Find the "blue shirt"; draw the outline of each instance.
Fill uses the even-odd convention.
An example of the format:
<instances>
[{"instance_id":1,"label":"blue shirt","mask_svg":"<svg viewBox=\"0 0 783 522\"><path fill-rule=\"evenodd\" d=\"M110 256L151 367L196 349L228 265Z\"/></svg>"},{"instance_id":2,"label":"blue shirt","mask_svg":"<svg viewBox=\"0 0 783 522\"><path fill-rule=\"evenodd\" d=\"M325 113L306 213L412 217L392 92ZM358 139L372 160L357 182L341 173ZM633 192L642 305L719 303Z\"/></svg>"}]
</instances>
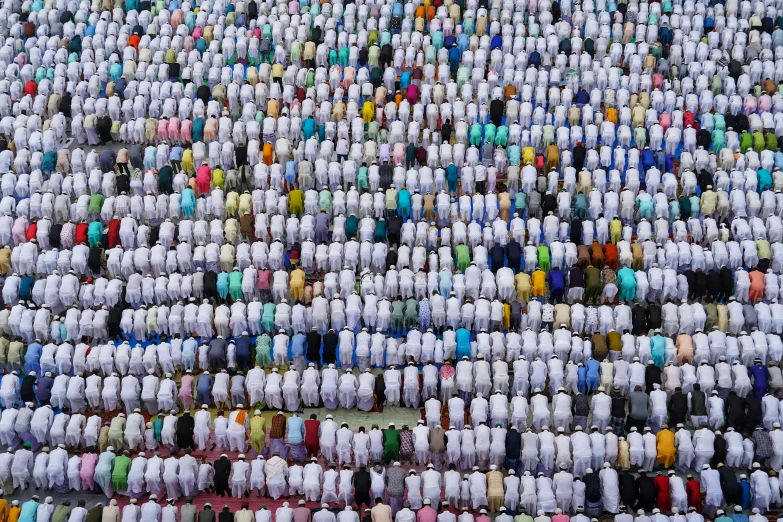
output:
<instances>
[{"instance_id":1,"label":"blue shirt","mask_svg":"<svg viewBox=\"0 0 783 522\"><path fill-rule=\"evenodd\" d=\"M179 161L181 161L183 154L183 149L181 146L177 145L173 147L172 148L170 154L170 160Z\"/></svg>"},{"instance_id":2,"label":"blue shirt","mask_svg":"<svg viewBox=\"0 0 783 522\"><path fill-rule=\"evenodd\" d=\"M198 377L196 388L198 392L209 392L213 385L214 381L211 375L204 373Z\"/></svg>"},{"instance_id":3,"label":"blue shirt","mask_svg":"<svg viewBox=\"0 0 783 522\"><path fill-rule=\"evenodd\" d=\"M743 510L749 510L751 506L751 491L749 482L746 480L742 480L738 483L742 491L741 499L742 499L741 505ZM748 522L748 515L736 514L732 516L733 522Z\"/></svg>"},{"instance_id":4,"label":"blue shirt","mask_svg":"<svg viewBox=\"0 0 783 522\"><path fill-rule=\"evenodd\" d=\"M465 328L461 328L456 331L456 340L457 344L456 351L456 359L461 360L463 356L471 357L470 336L471 336L470 331Z\"/></svg>"},{"instance_id":5,"label":"blue shirt","mask_svg":"<svg viewBox=\"0 0 783 522\"><path fill-rule=\"evenodd\" d=\"M293 357L304 356L304 345L306 339L304 333L299 332L293 336L292 340L291 351Z\"/></svg>"},{"instance_id":6,"label":"blue shirt","mask_svg":"<svg viewBox=\"0 0 783 522\"><path fill-rule=\"evenodd\" d=\"M298 416L292 416L287 419L287 428L288 440L289 444L302 444L304 437L304 426L302 418Z\"/></svg>"},{"instance_id":7,"label":"blue shirt","mask_svg":"<svg viewBox=\"0 0 783 522\"><path fill-rule=\"evenodd\" d=\"M590 378L599 378L600 364L598 360L592 359L588 359L585 364L587 376Z\"/></svg>"},{"instance_id":8,"label":"blue shirt","mask_svg":"<svg viewBox=\"0 0 783 522\"><path fill-rule=\"evenodd\" d=\"M641 161L643 168L645 172L651 168L655 165L655 161L653 152L649 149L644 149L641 155Z\"/></svg>"},{"instance_id":9,"label":"blue shirt","mask_svg":"<svg viewBox=\"0 0 783 522\"><path fill-rule=\"evenodd\" d=\"M19 522L33 522L36 518L39 502L31 499L21 505L21 510L19 518Z\"/></svg>"},{"instance_id":10,"label":"blue shirt","mask_svg":"<svg viewBox=\"0 0 783 522\"><path fill-rule=\"evenodd\" d=\"M245 335L235 338L236 352L237 356L245 356L249 357L251 352L250 353L250 348L251 338Z\"/></svg>"},{"instance_id":11,"label":"blue shirt","mask_svg":"<svg viewBox=\"0 0 783 522\"><path fill-rule=\"evenodd\" d=\"M468 49L470 41L469 36L464 32L457 37L457 46L459 49L460 53L464 53L464 51Z\"/></svg>"},{"instance_id":12,"label":"blue shirt","mask_svg":"<svg viewBox=\"0 0 783 522\"><path fill-rule=\"evenodd\" d=\"M195 339L191 337L185 340L182 345L182 357L195 357L198 345Z\"/></svg>"},{"instance_id":13,"label":"blue shirt","mask_svg":"<svg viewBox=\"0 0 783 522\"><path fill-rule=\"evenodd\" d=\"M37 343L33 343L29 345L24 357L25 363L25 369L26 373L33 371L39 372L40 368L39 364L42 348L41 344Z\"/></svg>"}]
</instances>

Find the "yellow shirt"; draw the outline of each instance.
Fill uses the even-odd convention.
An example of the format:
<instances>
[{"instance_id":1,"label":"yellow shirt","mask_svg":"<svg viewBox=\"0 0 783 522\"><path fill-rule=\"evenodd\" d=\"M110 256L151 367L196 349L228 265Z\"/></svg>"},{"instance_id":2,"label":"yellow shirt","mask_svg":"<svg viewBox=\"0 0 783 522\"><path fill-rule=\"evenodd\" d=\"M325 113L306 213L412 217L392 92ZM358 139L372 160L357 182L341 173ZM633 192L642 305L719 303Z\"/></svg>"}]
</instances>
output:
<instances>
[{"instance_id":1,"label":"yellow shirt","mask_svg":"<svg viewBox=\"0 0 783 522\"><path fill-rule=\"evenodd\" d=\"M222 169L217 168L212 171L212 186L221 188L222 191L224 183L225 176L224 178L224 173Z\"/></svg>"},{"instance_id":2,"label":"yellow shirt","mask_svg":"<svg viewBox=\"0 0 783 522\"><path fill-rule=\"evenodd\" d=\"M622 222L619 220L612 220L609 227L610 231L610 237L620 237L622 233Z\"/></svg>"},{"instance_id":3,"label":"yellow shirt","mask_svg":"<svg viewBox=\"0 0 783 522\"><path fill-rule=\"evenodd\" d=\"M546 277L546 273L541 270L535 270L532 275L532 283L534 288L539 287L545 286Z\"/></svg>"},{"instance_id":4,"label":"yellow shirt","mask_svg":"<svg viewBox=\"0 0 783 522\"><path fill-rule=\"evenodd\" d=\"M303 287L305 282L305 272L301 269L296 269L291 272L290 279L290 284L292 288L299 287Z\"/></svg>"},{"instance_id":5,"label":"yellow shirt","mask_svg":"<svg viewBox=\"0 0 783 522\"><path fill-rule=\"evenodd\" d=\"M530 275L523 272L519 272L515 277L515 286L518 293L528 291L532 288L532 283Z\"/></svg>"}]
</instances>

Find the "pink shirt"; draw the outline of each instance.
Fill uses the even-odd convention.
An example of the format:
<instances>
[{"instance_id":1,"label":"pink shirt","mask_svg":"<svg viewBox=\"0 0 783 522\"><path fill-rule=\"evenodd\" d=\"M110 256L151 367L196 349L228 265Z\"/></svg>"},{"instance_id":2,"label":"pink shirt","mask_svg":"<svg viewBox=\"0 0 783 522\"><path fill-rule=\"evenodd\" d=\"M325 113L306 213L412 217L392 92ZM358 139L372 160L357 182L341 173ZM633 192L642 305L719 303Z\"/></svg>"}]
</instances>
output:
<instances>
[{"instance_id":1,"label":"pink shirt","mask_svg":"<svg viewBox=\"0 0 783 522\"><path fill-rule=\"evenodd\" d=\"M89 485L92 487L95 468L98 460L98 455L94 453L85 453L82 457L80 472L80 477L82 480L84 485Z\"/></svg>"},{"instance_id":2,"label":"pink shirt","mask_svg":"<svg viewBox=\"0 0 783 522\"><path fill-rule=\"evenodd\" d=\"M194 377L190 374L184 374L181 379L181 384L179 394L179 398L184 402L185 398L189 398L192 399L193 395Z\"/></svg>"},{"instance_id":3,"label":"pink shirt","mask_svg":"<svg viewBox=\"0 0 783 522\"><path fill-rule=\"evenodd\" d=\"M557 514L559 515L554 515L551 519L552 522L569 522L570 518L566 515L562 514Z\"/></svg>"},{"instance_id":4,"label":"pink shirt","mask_svg":"<svg viewBox=\"0 0 783 522\"><path fill-rule=\"evenodd\" d=\"M436 522L437 518L437 511L430 506L424 506L418 511L417 516L417 522Z\"/></svg>"},{"instance_id":5,"label":"pink shirt","mask_svg":"<svg viewBox=\"0 0 783 522\"><path fill-rule=\"evenodd\" d=\"M268 270L264 270L262 269L258 271L258 288L261 290L266 290L270 289L270 276L271 272Z\"/></svg>"},{"instance_id":6,"label":"pink shirt","mask_svg":"<svg viewBox=\"0 0 783 522\"><path fill-rule=\"evenodd\" d=\"M764 94L758 98L758 108L760 112L769 112L772 107L772 99L768 94Z\"/></svg>"}]
</instances>

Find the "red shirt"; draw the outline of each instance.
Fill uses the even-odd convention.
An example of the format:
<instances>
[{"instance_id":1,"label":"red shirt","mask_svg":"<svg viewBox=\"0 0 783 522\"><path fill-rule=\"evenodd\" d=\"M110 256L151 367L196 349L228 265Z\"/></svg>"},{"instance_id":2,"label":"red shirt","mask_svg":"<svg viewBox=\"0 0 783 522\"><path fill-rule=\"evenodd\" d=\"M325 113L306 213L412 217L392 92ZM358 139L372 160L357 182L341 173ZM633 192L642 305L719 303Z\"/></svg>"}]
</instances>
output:
<instances>
[{"instance_id":1,"label":"red shirt","mask_svg":"<svg viewBox=\"0 0 783 522\"><path fill-rule=\"evenodd\" d=\"M694 479L686 480L685 489L686 487L689 508L691 506L695 507L697 512L701 514L702 508L702 495L700 489L700 483Z\"/></svg>"},{"instance_id":2,"label":"red shirt","mask_svg":"<svg viewBox=\"0 0 783 522\"><path fill-rule=\"evenodd\" d=\"M119 244L120 244L119 232L120 228L120 219L113 219L109 222L108 231L108 236L109 248L113 248Z\"/></svg>"},{"instance_id":3,"label":"red shirt","mask_svg":"<svg viewBox=\"0 0 783 522\"><path fill-rule=\"evenodd\" d=\"M605 264L615 270L617 269L618 263L618 252L615 244L607 243L604 247L604 252Z\"/></svg>"},{"instance_id":4,"label":"red shirt","mask_svg":"<svg viewBox=\"0 0 783 522\"><path fill-rule=\"evenodd\" d=\"M34 240L32 239L36 239L37 229L37 223L33 223L28 226L26 233L26 239L28 242Z\"/></svg>"},{"instance_id":5,"label":"red shirt","mask_svg":"<svg viewBox=\"0 0 783 522\"><path fill-rule=\"evenodd\" d=\"M88 239L87 240L88 225L85 223L81 223L76 226L75 239L75 243L78 244L83 243L87 243Z\"/></svg>"},{"instance_id":6,"label":"red shirt","mask_svg":"<svg viewBox=\"0 0 783 522\"><path fill-rule=\"evenodd\" d=\"M669 484L669 478L664 475L659 475L654 478L654 485L656 489L656 507L662 511L667 512L671 511L671 502Z\"/></svg>"},{"instance_id":7,"label":"red shirt","mask_svg":"<svg viewBox=\"0 0 783 522\"><path fill-rule=\"evenodd\" d=\"M30 97L35 97L37 92L37 84L32 79L25 84L24 90L25 94L32 96Z\"/></svg>"},{"instance_id":8,"label":"red shirt","mask_svg":"<svg viewBox=\"0 0 783 522\"><path fill-rule=\"evenodd\" d=\"M309 419L304 421L305 433L305 437L304 441L306 446L319 445L319 434L320 422L316 419Z\"/></svg>"}]
</instances>

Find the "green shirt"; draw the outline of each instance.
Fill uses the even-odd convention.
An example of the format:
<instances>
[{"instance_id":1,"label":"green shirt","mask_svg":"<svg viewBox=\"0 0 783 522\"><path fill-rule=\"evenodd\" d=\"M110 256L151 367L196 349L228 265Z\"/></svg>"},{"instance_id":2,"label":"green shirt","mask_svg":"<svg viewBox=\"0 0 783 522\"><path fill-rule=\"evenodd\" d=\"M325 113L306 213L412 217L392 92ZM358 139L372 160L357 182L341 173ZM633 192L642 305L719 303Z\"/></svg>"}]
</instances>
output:
<instances>
[{"instance_id":1,"label":"green shirt","mask_svg":"<svg viewBox=\"0 0 783 522\"><path fill-rule=\"evenodd\" d=\"M404 317L404 309L405 303L400 300L396 300L392 302L392 311L391 316L400 319Z\"/></svg>"},{"instance_id":2,"label":"green shirt","mask_svg":"<svg viewBox=\"0 0 783 522\"><path fill-rule=\"evenodd\" d=\"M418 316L418 300L411 298L406 301L405 312L405 316L409 318L414 318Z\"/></svg>"},{"instance_id":3,"label":"green shirt","mask_svg":"<svg viewBox=\"0 0 783 522\"><path fill-rule=\"evenodd\" d=\"M368 172L368 168L365 166L363 166L358 169L357 176L357 188L361 189L362 188L369 188Z\"/></svg>"},{"instance_id":4,"label":"green shirt","mask_svg":"<svg viewBox=\"0 0 783 522\"><path fill-rule=\"evenodd\" d=\"M115 490L122 490L127 489L127 479L131 465L131 459L125 455L119 455L114 460L111 476L111 481L115 488Z\"/></svg>"},{"instance_id":5,"label":"green shirt","mask_svg":"<svg viewBox=\"0 0 783 522\"><path fill-rule=\"evenodd\" d=\"M351 215L346 218L345 227L346 235L348 240L355 238L357 234L358 226L359 221L357 216Z\"/></svg>"},{"instance_id":6,"label":"green shirt","mask_svg":"<svg viewBox=\"0 0 783 522\"><path fill-rule=\"evenodd\" d=\"M319 194L319 208L324 210L331 215L332 209L332 202L331 191L324 189Z\"/></svg>"},{"instance_id":7,"label":"green shirt","mask_svg":"<svg viewBox=\"0 0 783 522\"><path fill-rule=\"evenodd\" d=\"M88 212L93 213L100 213L104 200L104 196L101 194L94 194L90 196L88 208Z\"/></svg>"},{"instance_id":8,"label":"green shirt","mask_svg":"<svg viewBox=\"0 0 783 522\"><path fill-rule=\"evenodd\" d=\"M51 520L51 522L65 522L69 517L71 510L71 506L60 505L55 507Z\"/></svg>"},{"instance_id":9,"label":"green shirt","mask_svg":"<svg viewBox=\"0 0 783 522\"><path fill-rule=\"evenodd\" d=\"M241 289L243 277L243 273L238 270L234 270L229 273L229 289Z\"/></svg>"},{"instance_id":10,"label":"green shirt","mask_svg":"<svg viewBox=\"0 0 783 522\"><path fill-rule=\"evenodd\" d=\"M771 252L770 245L768 241L763 239L757 239L756 242L757 254L759 259L771 259Z\"/></svg>"},{"instance_id":11,"label":"green shirt","mask_svg":"<svg viewBox=\"0 0 783 522\"><path fill-rule=\"evenodd\" d=\"M384 459L388 461L393 460L397 460L399 456L400 440L399 432L395 429L387 429L383 430L384 442L384 454L383 452Z\"/></svg>"},{"instance_id":12,"label":"green shirt","mask_svg":"<svg viewBox=\"0 0 783 522\"><path fill-rule=\"evenodd\" d=\"M470 264L470 254L469 247L464 244L458 244L455 250L456 252L457 266L459 270L464 271Z\"/></svg>"},{"instance_id":13,"label":"green shirt","mask_svg":"<svg viewBox=\"0 0 783 522\"><path fill-rule=\"evenodd\" d=\"M376 226L373 238L373 242L382 242L386 241L387 229L387 222L383 219L376 222Z\"/></svg>"},{"instance_id":14,"label":"green shirt","mask_svg":"<svg viewBox=\"0 0 783 522\"><path fill-rule=\"evenodd\" d=\"M599 269L593 266L586 268L584 273L585 279L585 284L586 288L593 287L601 288L601 273Z\"/></svg>"}]
</instances>

